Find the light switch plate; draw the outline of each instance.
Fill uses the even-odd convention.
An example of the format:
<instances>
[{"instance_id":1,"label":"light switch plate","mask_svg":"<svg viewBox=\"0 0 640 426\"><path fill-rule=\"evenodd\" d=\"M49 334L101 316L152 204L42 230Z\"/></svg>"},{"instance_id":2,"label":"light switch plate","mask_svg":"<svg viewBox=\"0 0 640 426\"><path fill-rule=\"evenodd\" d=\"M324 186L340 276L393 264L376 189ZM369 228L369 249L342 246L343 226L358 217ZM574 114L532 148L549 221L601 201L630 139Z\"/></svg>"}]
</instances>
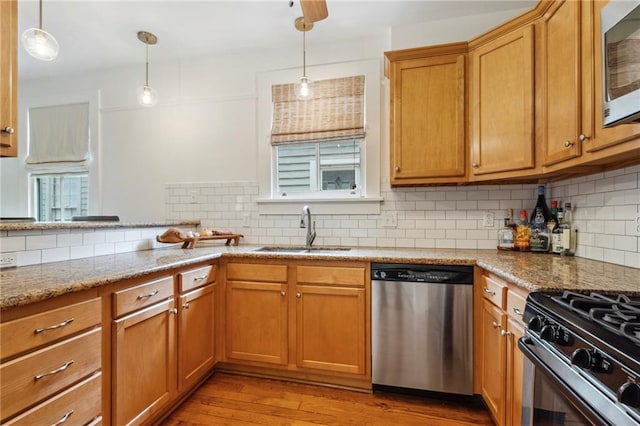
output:
<instances>
[{"instance_id":1,"label":"light switch plate","mask_svg":"<svg viewBox=\"0 0 640 426\"><path fill-rule=\"evenodd\" d=\"M383 212L382 216L383 220L383 226L386 227L397 227L398 221L397 212L395 211L385 211L387 212Z\"/></svg>"}]
</instances>

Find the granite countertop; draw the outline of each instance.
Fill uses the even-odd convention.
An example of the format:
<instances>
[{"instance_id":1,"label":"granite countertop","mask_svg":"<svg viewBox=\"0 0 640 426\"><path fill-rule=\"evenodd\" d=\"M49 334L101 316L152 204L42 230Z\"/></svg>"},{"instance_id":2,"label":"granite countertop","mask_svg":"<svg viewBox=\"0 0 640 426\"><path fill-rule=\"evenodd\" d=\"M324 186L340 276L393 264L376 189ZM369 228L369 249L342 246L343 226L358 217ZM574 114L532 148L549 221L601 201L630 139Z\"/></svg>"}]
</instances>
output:
<instances>
[{"instance_id":1,"label":"granite countertop","mask_svg":"<svg viewBox=\"0 0 640 426\"><path fill-rule=\"evenodd\" d=\"M76 229L97 228L142 228L172 226L200 226L200 220L183 220L181 221L167 221L145 222L131 222L109 221L104 222L96 221L60 222L10 222L0 223L0 231L18 231L41 230Z\"/></svg>"},{"instance_id":2,"label":"granite countertop","mask_svg":"<svg viewBox=\"0 0 640 426\"><path fill-rule=\"evenodd\" d=\"M489 250L355 248L347 251L291 253L256 252L257 246L238 246L202 245L193 249L183 249L173 246L157 249L7 269L0 270L0 309L29 304L67 293L101 286L123 280L223 257L267 259L351 260L394 263L447 264L458 264L477 265L497 275L506 280L531 291L554 291L573 290L581 292L623 293L640 296L640 270L582 258L560 257L548 254L505 252Z\"/></svg>"}]
</instances>

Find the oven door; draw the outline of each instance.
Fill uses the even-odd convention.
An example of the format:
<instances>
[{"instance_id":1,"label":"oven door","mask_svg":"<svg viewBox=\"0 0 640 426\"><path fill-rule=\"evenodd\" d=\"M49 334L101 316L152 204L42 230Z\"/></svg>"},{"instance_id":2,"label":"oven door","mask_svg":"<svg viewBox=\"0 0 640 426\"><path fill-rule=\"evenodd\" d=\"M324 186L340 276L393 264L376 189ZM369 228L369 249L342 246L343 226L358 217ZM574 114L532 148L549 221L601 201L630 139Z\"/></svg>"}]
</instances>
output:
<instances>
[{"instance_id":1,"label":"oven door","mask_svg":"<svg viewBox=\"0 0 640 426\"><path fill-rule=\"evenodd\" d=\"M604 393L593 385L578 371L552 351L541 341L527 331L527 335L519 340L518 345L526 357L524 363L522 422L522 426L589 425L609 425L613 426L632 425L638 425L635 421Z\"/></svg>"}]
</instances>

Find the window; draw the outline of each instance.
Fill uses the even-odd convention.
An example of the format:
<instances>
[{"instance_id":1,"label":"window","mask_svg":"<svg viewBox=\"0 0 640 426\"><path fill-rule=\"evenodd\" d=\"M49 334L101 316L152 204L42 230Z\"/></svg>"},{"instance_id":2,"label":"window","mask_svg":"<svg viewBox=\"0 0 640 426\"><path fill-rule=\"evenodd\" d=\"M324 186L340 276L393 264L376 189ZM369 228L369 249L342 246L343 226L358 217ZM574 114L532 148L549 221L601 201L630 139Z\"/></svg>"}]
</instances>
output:
<instances>
[{"instance_id":1,"label":"window","mask_svg":"<svg viewBox=\"0 0 640 426\"><path fill-rule=\"evenodd\" d=\"M294 193L307 192L333 191L337 194L341 193L356 194L360 186L360 148L361 140L340 140L331 142L284 145L276 147L276 161L277 192L282 196Z\"/></svg>"},{"instance_id":2,"label":"window","mask_svg":"<svg viewBox=\"0 0 640 426\"><path fill-rule=\"evenodd\" d=\"M58 174L56 175L36 175L32 177L34 186L33 193L35 197L34 203L36 210L36 216L38 221L47 221L51 222L64 221L70 221L73 216L86 216L88 212L88 175L66 174Z\"/></svg>"}]
</instances>

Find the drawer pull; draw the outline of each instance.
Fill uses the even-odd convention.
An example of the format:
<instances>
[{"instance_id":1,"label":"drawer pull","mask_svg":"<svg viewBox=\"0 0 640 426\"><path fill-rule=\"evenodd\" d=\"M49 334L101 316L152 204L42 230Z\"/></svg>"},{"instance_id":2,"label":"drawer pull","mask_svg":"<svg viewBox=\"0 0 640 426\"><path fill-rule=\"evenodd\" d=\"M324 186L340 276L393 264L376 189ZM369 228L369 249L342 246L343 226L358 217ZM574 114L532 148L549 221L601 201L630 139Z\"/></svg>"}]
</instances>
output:
<instances>
[{"instance_id":1,"label":"drawer pull","mask_svg":"<svg viewBox=\"0 0 640 426\"><path fill-rule=\"evenodd\" d=\"M194 277L193 280L194 282L201 281L207 278L207 275L202 275L204 276Z\"/></svg>"},{"instance_id":2,"label":"drawer pull","mask_svg":"<svg viewBox=\"0 0 640 426\"><path fill-rule=\"evenodd\" d=\"M492 324L493 328L501 328L501 324L500 324L495 321L493 321Z\"/></svg>"},{"instance_id":3,"label":"drawer pull","mask_svg":"<svg viewBox=\"0 0 640 426\"><path fill-rule=\"evenodd\" d=\"M148 294L144 295L141 295L137 296L136 300L140 300L152 297L158 294L159 293L159 289L158 291L157 289L152 292Z\"/></svg>"},{"instance_id":4,"label":"drawer pull","mask_svg":"<svg viewBox=\"0 0 640 426\"><path fill-rule=\"evenodd\" d=\"M38 328L34 330L34 334L38 334L45 331L52 330L59 328L61 328L69 324L74 321L74 317L68 319L61 322L61 323L46 327L42 328Z\"/></svg>"},{"instance_id":5,"label":"drawer pull","mask_svg":"<svg viewBox=\"0 0 640 426\"><path fill-rule=\"evenodd\" d=\"M517 307L513 307L513 310L516 315L523 316L523 312Z\"/></svg>"},{"instance_id":6,"label":"drawer pull","mask_svg":"<svg viewBox=\"0 0 640 426\"><path fill-rule=\"evenodd\" d=\"M512 333L509 331L501 330L501 336L510 336Z\"/></svg>"},{"instance_id":7,"label":"drawer pull","mask_svg":"<svg viewBox=\"0 0 640 426\"><path fill-rule=\"evenodd\" d=\"M490 296L495 296L496 294L496 292L495 291L488 288L489 287L484 287L483 290L485 293L492 295Z\"/></svg>"},{"instance_id":8,"label":"drawer pull","mask_svg":"<svg viewBox=\"0 0 640 426\"><path fill-rule=\"evenodd\" d=\"M73 364L75 362L72 360L68 361L58 368L46 373L39 374L35 376L34 377L34 381L37 381L42 379L48 376L54 375L62 372L66 370L69 366Z\"/></svg>"},{"instance_id":9,"label":"drawer pull","mask_svg":"<svg viewBox=\"0 0 640 426\"><path fill-rule=\"evenodd\" d=\"M74 410L70 410L62 416L57 422L52 425L53 426L58 426L64 424L74 412Z\"/></svg>"}]
</instances>

